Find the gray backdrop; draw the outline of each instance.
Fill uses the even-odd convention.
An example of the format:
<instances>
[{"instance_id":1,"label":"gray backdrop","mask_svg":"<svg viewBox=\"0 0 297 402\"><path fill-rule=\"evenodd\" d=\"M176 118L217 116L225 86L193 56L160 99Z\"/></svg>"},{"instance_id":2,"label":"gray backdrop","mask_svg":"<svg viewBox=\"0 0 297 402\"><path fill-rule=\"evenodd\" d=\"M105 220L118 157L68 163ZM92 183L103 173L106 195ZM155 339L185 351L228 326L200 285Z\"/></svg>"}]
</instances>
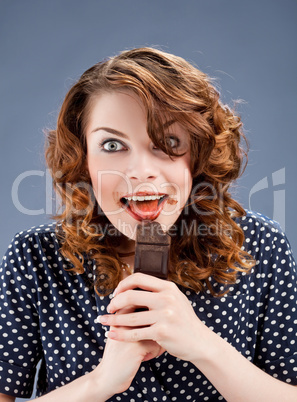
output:
<instances>
[{"instance_id":1,"label":"gray backdrop","mask_svg":"<svg viewBox=\"0 0 297 402\"><path fill-rule=\"evenodd\" d=\"M51 189L51 181L46 171L43 160L44 128L54 126L58 110L66 91L84 70L96 62L127 48L156 45L167 51L177 54L193 62L204 71L216 78L225 102L231 102L235 99L243 99L239 107L251 148L248 167L235 189L235 196L244 205L278 220L286 231L293 248L297 251L296 224L296 156L297 146L296 125L297 85L296 81L297 61L296 50L297 0L252 0L248 1L232 0L111 0L107 1L83 0L0 0L0 58L1 62L0 135L1 192L0 197L0 253L4 253L12 237L16 232L50 220L50 214L56 210Z\"/></svg>"}]
</instances>

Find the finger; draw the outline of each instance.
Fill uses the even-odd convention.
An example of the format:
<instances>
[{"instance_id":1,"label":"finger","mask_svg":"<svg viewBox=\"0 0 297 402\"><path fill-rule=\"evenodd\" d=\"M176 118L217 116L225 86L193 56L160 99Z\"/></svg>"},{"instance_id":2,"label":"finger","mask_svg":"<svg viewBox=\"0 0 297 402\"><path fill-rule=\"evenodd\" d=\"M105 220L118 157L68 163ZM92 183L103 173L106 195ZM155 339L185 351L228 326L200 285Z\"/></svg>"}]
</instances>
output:
<instances>
[{"instance_id":1,"label":"finger","mask_svg":"<svg viewBox=\"0 0 297 402\"><path fill-rule=\"evenodd\" d=\"M115 314L126 314L133 313L135 311L135 307L133 306L129 306L127 307L126 307L117 311ZM100 324L105 325L101 321L100 319L101 315L98 315L95 320L96 325L98 323L102 323Z\"/></svg>"},{"instance_id":2,"label":"finger","mask_svg":"<svg viewBox=\"0 0 297 402\"><path fill-rule=\"evenodd\" d=\"M149 327L135 328L132 329L112 327L110 331L108 333L108 338L119 341L130 342L137 342L145 340L150 340L158 342L154 338L154 331L150 325Z\"/></svg>"},{"instance_id":3,"label":"finger","mask_svg":"<svg viewBox=\"0 0 297 402\"><path fill-rule=\"evenodd\" d=\"M126 307L121 309L116 312L116 314L126 314L133 313L135 311L135 307L133 306L128 306Z\"/></svg>"},{"instance_id":4,"label":"finger","mask_svg":"<svg viewBox=\"0 0 297 402\"><path fill-rule=\"evenodd\" d=\"M115 290L113 294L114 296L120 293L130 289L140 288L146 290L154 292L158 292L162 291L168 282L168 281L154 277L150 275L146 275L141 273L137 273L129 276L124 279L120 282L118 286Z\"/></svg>"},{"instance_id":5,"label":"finger","mask_svg":"<svg viewBox=\"0 0 297 402\"><path fill-rule=\"evenodd\" d=\"M138 290L128 290L115 296L107 307L107 313L113 313L122 309L127 308L131 308L133 305L135 310L136 307L146 307L150 309L156 308L157 306L156 294L150 292Z\"/></svg>"},{"instance_id":6,"label":"finger","mask_svg":"<svg viewBox=\"0 0 297 402\"><path fill-rule=\"evenodd\" d=\"M145 311L141 312L135 312L127 314L119 314L103 315L98 317L99 322L104 325L118 327L116 326L131 327L137 327L153 325L156 321L156 313L152 311Z\"/></svg>"}]
</instances>

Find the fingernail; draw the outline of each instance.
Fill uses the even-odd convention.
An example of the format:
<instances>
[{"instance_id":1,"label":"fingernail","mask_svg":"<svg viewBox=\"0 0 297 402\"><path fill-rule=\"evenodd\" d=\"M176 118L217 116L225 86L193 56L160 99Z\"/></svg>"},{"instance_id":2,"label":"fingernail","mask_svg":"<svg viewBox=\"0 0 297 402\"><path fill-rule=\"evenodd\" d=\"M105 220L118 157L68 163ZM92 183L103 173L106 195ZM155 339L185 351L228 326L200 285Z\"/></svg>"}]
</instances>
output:
<instances>
[{"instance_id":1,"label":"fingernail","mask_svg":"<svg viewBox=\"0 0 297 402\"><path fill-rule=\"evenodd\" d=\"M106 309L109 314L110 312L110 305L108 305Z\"/></svg>"},{"instance_id":2,"label":"fingernail","mask_svg":"<svg viewBox=\"0 0 297 402\"><path fill-rule=\"evenodd\" d=\"M106 331L105 333L105 337L108 337L109 331Z\"/></svg>"},{"instance_id":3,"label":"fingernail","mask_svg":"<svg viewBox=\"0 0 297 402\"><path fill-rule=\"evenodd\" d=\"M97 317L97 322L102 323L100 324L104 324L107 323L108 319L109 318L103 315L101 315Z\"/></svg>"},{"instance_id":4,"label":"fingernail","mask_svg":"<svg viewBox=\"0 0 297 402\"><path fill-rule=\"evenodd\" d=\"M95 320L96 323L101 323L101 316L100 315L98 316L97 317Z\"/></svg>"},{"instance_id":5,"label":"fingernail","mask_svg":"<svg viewBox=\"0 0 297 402\"><path fill-rule=\"evenodd\" d=\"M117 333L114 331L108 331L108 337L111 339L117 339Z\"/></svg>"},{"instance_id":6,"label":"fingernail","mask_svg":"<svg viewBox=\"0 0 297 402\"><path fill-rule=\"evenodd\" d=\"M113 299L116 295L118 290L118 287L117 287L112 294L112 297Z\"/></svg>"}]
</instances>

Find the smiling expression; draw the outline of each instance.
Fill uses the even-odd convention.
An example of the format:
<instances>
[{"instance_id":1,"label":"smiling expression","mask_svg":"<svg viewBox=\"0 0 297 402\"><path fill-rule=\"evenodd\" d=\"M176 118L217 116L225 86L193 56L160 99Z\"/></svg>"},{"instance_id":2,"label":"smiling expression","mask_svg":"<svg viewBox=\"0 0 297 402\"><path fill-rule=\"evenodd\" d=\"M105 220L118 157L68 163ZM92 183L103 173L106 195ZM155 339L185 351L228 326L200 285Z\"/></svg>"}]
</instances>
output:
<instances>
[{"instance_id":1,"label":"smiling expression","mask_svg":"<svg viewBox=\"0 0 297 402\"><path fill-rule=\"evenodd\" d=\"M176 152L185 154L182 156L171 158L153 144L147 133L147 125L145 108L138 96L130 91L115 91L103 93L95 99L92 105L86 130L87 152L87 163L93 189L99 205L111 223L122 233L131 239L135 238L136 225L143 220L157 220L166 231L176 222L189 196L192 185L192 180L190 170L190 156L188 139L185 129L175 121L164 122L166 142Z\"/></svg>"}]
</instances>

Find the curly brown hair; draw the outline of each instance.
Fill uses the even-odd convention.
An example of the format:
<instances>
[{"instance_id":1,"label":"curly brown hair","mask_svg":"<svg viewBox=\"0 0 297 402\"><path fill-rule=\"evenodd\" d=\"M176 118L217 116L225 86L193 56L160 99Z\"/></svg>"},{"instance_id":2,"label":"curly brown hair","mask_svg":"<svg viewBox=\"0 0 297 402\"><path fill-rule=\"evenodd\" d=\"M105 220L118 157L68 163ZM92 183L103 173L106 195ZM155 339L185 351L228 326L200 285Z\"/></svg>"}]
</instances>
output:
<instances>
[{"instance_id":1,"label":"curly brown hair","mask_svg":"<svg viewBox=\"0 0 297 402\"><path fill-rule=\"evenodd\" d=\"M52 173L54 185L62 200L63 211L55 217L60 222L58 234L61 241L61 254L72 262L71 270L81 274L84 270L84 260L87 255L96 262L97 277L95 285L96 292L103 295L110 293L121 279L121 260L115 249L116 237L102 232L102 228L110 223L98 206L91 188L91 182L86 161L87 157L85 129L93 102L100 93L122 89L134 91L142 100L147 114L147 132L153 142L171 157L178 157L164 140L164 116L178 122L185 128L190 140L191 170L193 181L192 192L186 205L174 227L175 231L170 230L172 241L170 260L169 279L182 286L198 292L208 288L214 295L228 290L228 284L235 283L238 271L248 271L254 263L253 258L242 249L245 234L233 218L245 215L245 210L230 196L229 185L240 176L245 166L246 152L241 144L246 142L240 117L220 101L220 95L208 76L183 59L153 48L140 48L123 52L88 69L68 92L59 113L56 130L49 131L46 153L46 160ZM220 292L212 286L210 278L220 285Z\"/></svg>"}]
</instances>

